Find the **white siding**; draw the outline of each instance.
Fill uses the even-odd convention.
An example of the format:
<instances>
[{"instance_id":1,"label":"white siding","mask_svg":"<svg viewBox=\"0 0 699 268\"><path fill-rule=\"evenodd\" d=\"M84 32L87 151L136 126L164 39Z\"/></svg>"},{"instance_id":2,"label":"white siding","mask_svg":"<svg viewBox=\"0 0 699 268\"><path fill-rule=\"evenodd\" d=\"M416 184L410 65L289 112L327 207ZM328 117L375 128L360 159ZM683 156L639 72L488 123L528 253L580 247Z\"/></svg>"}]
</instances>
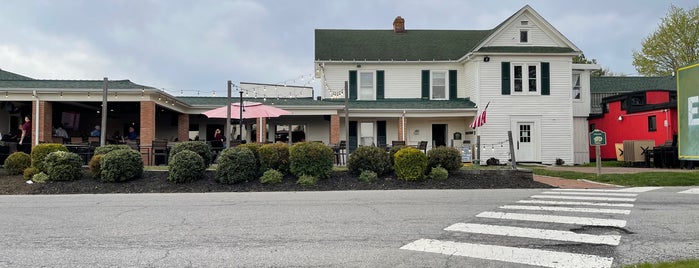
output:
<instances>
[{"instance_id":1,"label":"white siding","mask_svg":"<svg viewBox=\"0 0 699 268\"><path fill-rule=\"evenodd\" d=\"M574 117L574 161L572 164L580 165L589 163L590 162L588 130L588 122L586 117Z\"/></svg>"},{"instance_id":2,"label":"white siding","mask_svg":"<svg viewBox=\"0 0 699 268\"><path fill-rule=\"evenodd\" d=\"M508 25L494 38L485 46L520 46L518 45L527 46L565 46L555 35L544 29L543 25L537 24L541 22L531 19L526 13L512 21L512 23ZM528 43L520 43L520 30L528 30ZM521 21L528 21L528 25L521 25Z\"/></svg>"},{"instance_id":3,"label":"white siding","mask_svg":"<svg viewBox=\"0 0 699 268\"><path fill-rule=\"evenodd\" d=\"M573 103L574 112L574 116L580 116L585 117L589 116L591 108L590 100L591 102L590 93L590 70L581 71L575 70L576 72L580 72L581 94L581 100L573 100L571 95L571 99ZM572 90L572 80L571 82L571 92Z\"/></svg>"},{"instance_id":4,"label":"white siding","mask_svg":"<svg viewBox=\"0 0 699 268\"><path fill-rule=\"evenodd\" d=\"M511 116L532 117L540 117L540 161L544 163L554 163L557 158L561 158L567 163L573 163L573 117L570 99L571 93L571 59L565 56L529 57L501 57L491 56L490 64L480 64L479 73L480 95L481 105L490 101L490 105L488 109L487 124L477 130L477 134L481 136L481 144L499 144L507 139L507 132L511 127ZM546 96L538 95L501 95L501 65L502 61L515 62L550 62L550 95ZM497 147L482 151L481 160L484 161L493 156L505 162L509 157L509 150L506 145L500 148Z\"/></svg>"},{"instance_id":5,"label":"white siding","mask_svg":"<svg viewBox=\"0 0 699 268\"><path fill-rule=\"evenodd\" d=\"M477 71L477 67L478 61L470 61L465 64L465 69L464 67L465 73L464 78L465 91L461 91L459 93L459 97L466 97L470 98L472 102L478 103L477 94L477 86L476 81L477 81L476 77L478 76ZM461 96L462 92L466 95Z\"/></svg>"}]
</instances>

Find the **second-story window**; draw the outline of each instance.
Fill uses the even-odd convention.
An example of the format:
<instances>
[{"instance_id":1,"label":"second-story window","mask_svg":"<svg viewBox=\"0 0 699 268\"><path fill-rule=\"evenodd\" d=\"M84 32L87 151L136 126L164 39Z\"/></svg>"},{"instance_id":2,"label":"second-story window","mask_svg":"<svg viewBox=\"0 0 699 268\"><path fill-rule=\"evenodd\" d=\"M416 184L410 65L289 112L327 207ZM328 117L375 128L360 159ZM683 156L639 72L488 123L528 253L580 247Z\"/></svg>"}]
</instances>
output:
<instances>
[{"instance_id":1,"label":"second-story window","mask_svg":"<svg viewBox=\"0 0 699 268\"><path fill-rule=\"evenodd\" d=\"M581 91L580 78L580 74L578 73L574 73L572 76L572 96L574 100L581 100Z\"/></svg>"},{"instance_id":2,"label":"second-story window","mask_svg":"<svg viewBox=\"0 0 699 268\"><path fill-rule=\"evenodd\" d=\"M374 72L360 72L359 79L359 96L358 96L360 100L375 100L374 76Z\"/></svg>"},{"instance_id":3,"label":"second-story window","mask_svg":"<svg viewBox=\"0 0 699 268\"><path fill-rule=\"evenodd\" d=\"M539 90L538 76L539 76L538 68L537 64L533 63L514 63L512 69L513 76L512 83L513 83L512 87L515 94L538 94Z\"/></svg>"},{"instance_id":4,"label":"second-story window","mask_svg":"<svg viewBox=\"0 0 699 268\"><path fill-rule=\"evenodd\" d=\"M432 71L432 86L431 99L442 100L447 98L447 84L446 71Z\"/></svg>"}]
</instances>

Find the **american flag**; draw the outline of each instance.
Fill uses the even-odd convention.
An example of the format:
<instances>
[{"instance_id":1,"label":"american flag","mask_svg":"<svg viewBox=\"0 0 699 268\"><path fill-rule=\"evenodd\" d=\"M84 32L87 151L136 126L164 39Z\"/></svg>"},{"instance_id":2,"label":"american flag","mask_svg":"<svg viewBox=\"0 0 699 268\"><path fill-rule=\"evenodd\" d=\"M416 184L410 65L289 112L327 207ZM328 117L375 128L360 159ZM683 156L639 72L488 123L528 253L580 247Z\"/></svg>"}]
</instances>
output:
<instances>
[{"instance_id":1,"label":"american flag","mask_svg":"<svg viewBox=\"0 0 699 268\"><path fill-rule=\"evenodd\" d=\"M490 102L488 102L488 103L484 109L476 118L470 125L470 128L474 129L483 125L486 123L486 111L488 107Z\"/></svg>"}]
</instances>

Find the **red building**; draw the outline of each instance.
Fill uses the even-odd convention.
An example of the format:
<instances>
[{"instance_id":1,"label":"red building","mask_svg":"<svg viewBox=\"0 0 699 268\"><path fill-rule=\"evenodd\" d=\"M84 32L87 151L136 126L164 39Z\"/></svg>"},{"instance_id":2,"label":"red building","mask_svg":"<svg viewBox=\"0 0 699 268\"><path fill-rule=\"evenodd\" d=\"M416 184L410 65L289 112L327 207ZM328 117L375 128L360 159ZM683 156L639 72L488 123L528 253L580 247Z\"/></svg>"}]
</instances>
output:
<instances>
[{"instance_id":1,"label":"red building","mask_svg":"<svg viewBox=\"0 0 699 268\"><path fill-rule=\"evenodd\" d=\"M617 149L614 145L622 143L626 140L654 140L657 146L673 141L673 136L677 135L677 109L676 90L651 89L647 90L637 91L602 98L601 102L602 114L596 115L591 115L588 121L590 130L599 129L606 132L607 146L601 146L601 159L611 160L617 158ZM595 148L590 146L590 157L595 156Z\"/></svg>"}]
</instances>

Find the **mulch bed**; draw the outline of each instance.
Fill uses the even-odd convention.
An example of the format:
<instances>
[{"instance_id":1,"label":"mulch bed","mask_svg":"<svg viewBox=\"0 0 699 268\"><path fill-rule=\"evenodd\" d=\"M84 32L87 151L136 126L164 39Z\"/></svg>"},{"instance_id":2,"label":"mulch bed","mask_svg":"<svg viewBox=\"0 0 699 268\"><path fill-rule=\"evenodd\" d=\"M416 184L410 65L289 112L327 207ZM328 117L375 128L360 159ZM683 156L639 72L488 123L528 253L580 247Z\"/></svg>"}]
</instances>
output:
<instances>
[{"instance_id":1,"label":"mulch bed","mask_svg":"<svg viewBox=\"0 0 699 268\"><path fill-rule=\"evenodd\" d=\"M551 188L551 186L531 180L531 173L511 172L482 172L460 171L450 175L446 181L439 181L427 179L419 181L406 181L398 179L394 176L384 176L372 182L360 182L356 176L345 172L333 172L330 178L319 180L317 186L304 186L296 184L296 178L292 176L286 176L282 183L273 185L262 184L258 180L228 185L216 182L214 172L207 171L205 178L189 183L177 184L167 181L167 171L147 171L142 178L127 182L119 183L106 183L92 178L86 173L81 180L28 184L21 175L17 176L0 175L0 195L46 194L93 194L116 193L192 193L215 192L254 192L277 191L332 191L355 190L431 189L483 189L506 188Z\"/></svg>"}]
</instances>

